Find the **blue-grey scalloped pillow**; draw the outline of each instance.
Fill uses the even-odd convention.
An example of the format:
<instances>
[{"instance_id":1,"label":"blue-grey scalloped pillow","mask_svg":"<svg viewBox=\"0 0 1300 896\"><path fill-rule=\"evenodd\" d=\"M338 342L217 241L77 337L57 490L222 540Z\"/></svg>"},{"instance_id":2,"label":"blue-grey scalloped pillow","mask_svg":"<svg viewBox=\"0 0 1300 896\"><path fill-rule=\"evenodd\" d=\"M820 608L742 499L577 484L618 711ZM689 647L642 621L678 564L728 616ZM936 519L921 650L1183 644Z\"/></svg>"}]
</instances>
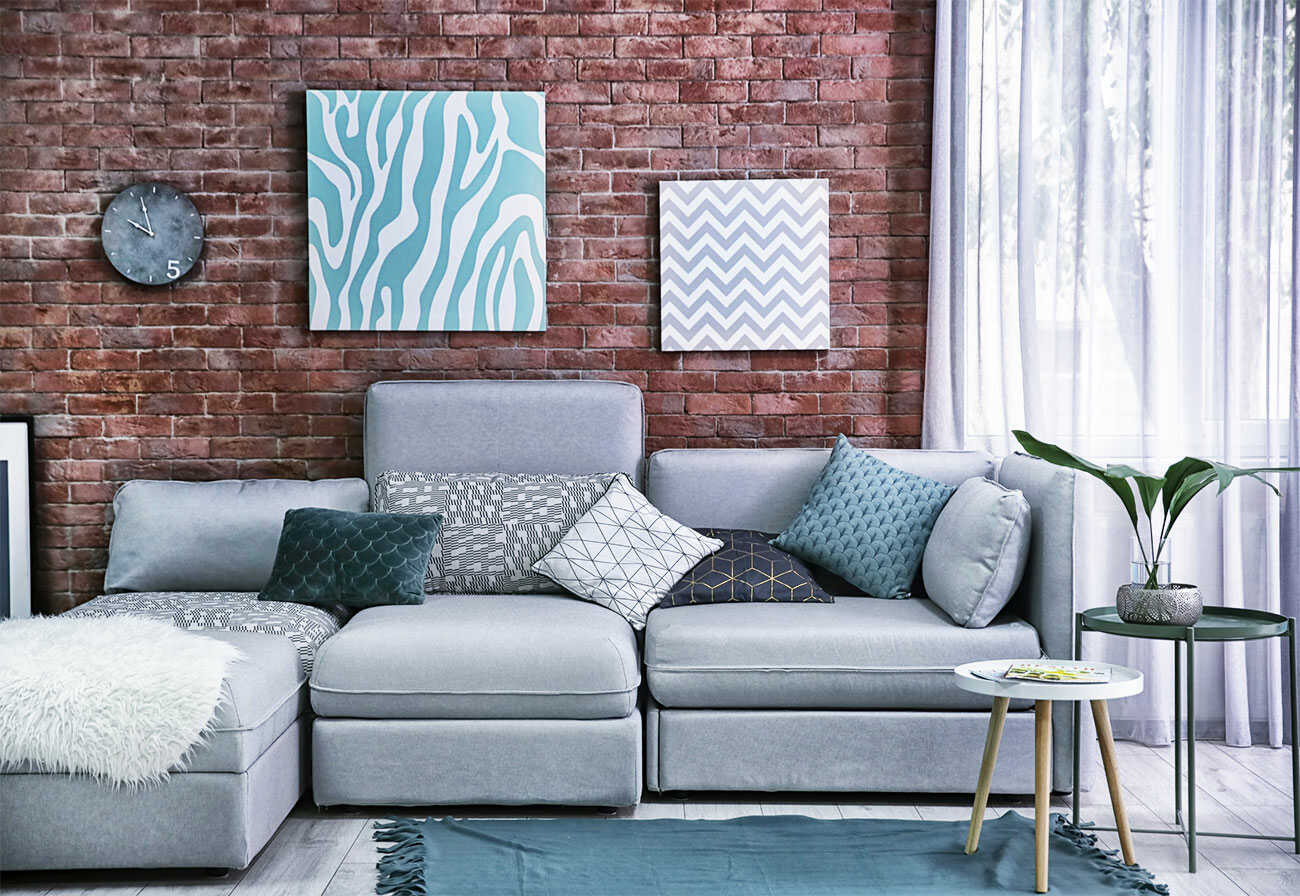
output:
<instances>
[{"instance_id":1,"label":"blue-grey scalloped pillow","mask_svg":"<svg viewBox=\"0 0 1300 896\"><path fill-rule=\"evenodd\" d=\"M270 579L259 595L259 599L314 604L342 604L352 607L421 603L424 597L423 582L431 553L439 535L441 517L434 514L363 513L315 508L297 508L286 512Z\"/></svg>"},{"instance_id":2,"label":"blue-grey scalloped pillow","mask_svg":"<svg viewBox=\"0 0 1300 896\"><path fill-rule=\"evenodd\" d=\"M936 518L954 490L952 486L898 469L857 448L841 435L799 514L771 544L838 575L870 596L885 598L908 597Z\"/></svg>"}]
</instances>

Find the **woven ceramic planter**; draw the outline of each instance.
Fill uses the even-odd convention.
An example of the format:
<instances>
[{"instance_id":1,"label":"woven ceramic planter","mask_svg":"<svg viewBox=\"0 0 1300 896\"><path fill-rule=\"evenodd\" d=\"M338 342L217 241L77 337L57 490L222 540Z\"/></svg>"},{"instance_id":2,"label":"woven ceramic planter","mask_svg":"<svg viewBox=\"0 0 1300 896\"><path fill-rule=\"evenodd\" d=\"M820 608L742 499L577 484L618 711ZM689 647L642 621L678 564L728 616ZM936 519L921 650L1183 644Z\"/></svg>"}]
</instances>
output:
<instances>
[{"instance_id":1,"label":"woven ceramic planter","mask_svg":"<svg viewBox=\"0 0 1300 896\"><path fill-rule=\"evenodd\" d=\"M1187 626L1195 624L1202 614L1202 601L1199 588L1193 585L1175 583L1154 588L1148 588L1135 584L1124 584L1118 589L1116 601L1117 613L1124 622L1135 624Z\"/></svg>"}]
</instances>

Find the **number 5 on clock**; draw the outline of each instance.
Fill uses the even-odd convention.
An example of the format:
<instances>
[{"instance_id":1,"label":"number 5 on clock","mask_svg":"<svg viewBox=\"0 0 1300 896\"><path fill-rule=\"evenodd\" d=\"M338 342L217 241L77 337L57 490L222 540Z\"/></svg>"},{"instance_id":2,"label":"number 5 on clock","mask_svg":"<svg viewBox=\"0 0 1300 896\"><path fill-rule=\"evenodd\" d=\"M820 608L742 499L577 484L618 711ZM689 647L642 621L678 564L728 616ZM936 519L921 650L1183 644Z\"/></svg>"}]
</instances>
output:
<instances>
[{"instance_id":1,"label":"number 5 on clock","mask_svg":"<svg viewBox=\"0 0 1300 896\"><path fill-rule=\"evenodd\" d=\"M167 263L167 276L171 279L178 278L182 273L179 261L175 259L169 259Z\"/></svg>"}]
</instances>

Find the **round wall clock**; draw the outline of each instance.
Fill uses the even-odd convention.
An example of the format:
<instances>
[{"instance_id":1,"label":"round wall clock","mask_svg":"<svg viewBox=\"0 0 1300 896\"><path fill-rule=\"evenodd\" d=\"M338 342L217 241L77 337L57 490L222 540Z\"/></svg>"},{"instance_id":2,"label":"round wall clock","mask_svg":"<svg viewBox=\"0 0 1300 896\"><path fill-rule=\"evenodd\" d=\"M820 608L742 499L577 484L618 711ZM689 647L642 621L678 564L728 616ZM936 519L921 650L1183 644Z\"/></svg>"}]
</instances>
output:
<instances>
[{"instance_id":1,"label":"round wall clock","mask_svg":"<svg viewBox=\"0 0 1300 896\"><path fill-rule=\"evenodd\" d=\"M139 284L156 285L174 282L190 270L199 256L203 245L204 226L202 217L188 197L165 183L146 182L129 186L118 194L105 211L101 227L102 244L109 261L122 275Z\"/></svg>"}]
</instances>

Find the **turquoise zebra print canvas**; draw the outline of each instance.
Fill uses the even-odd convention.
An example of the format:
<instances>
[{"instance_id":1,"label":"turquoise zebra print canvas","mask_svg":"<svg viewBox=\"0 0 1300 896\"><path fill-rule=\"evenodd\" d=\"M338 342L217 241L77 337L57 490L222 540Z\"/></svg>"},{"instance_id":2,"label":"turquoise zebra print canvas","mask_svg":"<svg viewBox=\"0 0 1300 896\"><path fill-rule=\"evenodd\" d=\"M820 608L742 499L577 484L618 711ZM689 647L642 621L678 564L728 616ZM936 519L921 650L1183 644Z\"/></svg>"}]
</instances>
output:
<instances>
[{"instance_id":1,"label":"turquoise zebra print canvas","mask_svg":"<svg viewBox=\"0 0 1300 896\"><path fill-rule=\"evenodd\" d=\"M545 97L541 92L453 91L307 91L309 318L313 330L538 331L546 329Z\"/></svg>"}]
</instances>

